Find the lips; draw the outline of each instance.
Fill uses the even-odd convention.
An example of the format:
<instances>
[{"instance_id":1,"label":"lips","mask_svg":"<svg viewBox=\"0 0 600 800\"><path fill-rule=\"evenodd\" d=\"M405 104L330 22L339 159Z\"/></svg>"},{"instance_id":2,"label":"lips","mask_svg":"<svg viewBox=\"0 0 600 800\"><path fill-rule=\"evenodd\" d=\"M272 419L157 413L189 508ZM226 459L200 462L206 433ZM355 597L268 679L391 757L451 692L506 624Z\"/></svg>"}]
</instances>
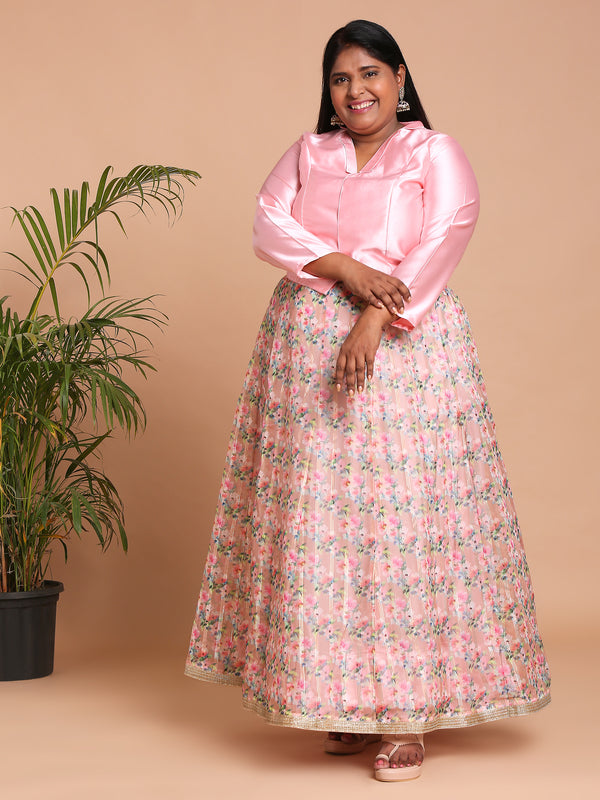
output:
<instances>
[{"instance_id":1,"label":"lips","mask_svg":"<svg viewBox=\"0 0 600 800\"><path fill-rule=\"evenodd\" d=\"M349 108L353 111L364 111L370 108L375 104L376 100L366 100L359 103L349 104Z\"/></svg>"}]
</instances>

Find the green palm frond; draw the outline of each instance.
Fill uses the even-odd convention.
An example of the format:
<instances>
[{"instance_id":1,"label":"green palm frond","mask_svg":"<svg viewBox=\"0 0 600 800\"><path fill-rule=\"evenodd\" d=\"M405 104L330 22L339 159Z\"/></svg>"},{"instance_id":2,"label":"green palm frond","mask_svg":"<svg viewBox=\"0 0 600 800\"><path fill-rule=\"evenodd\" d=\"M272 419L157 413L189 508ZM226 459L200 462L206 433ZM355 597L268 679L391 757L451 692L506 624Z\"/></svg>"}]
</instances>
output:
<instances>
[{"instance_id":1,"label":"green palm frond","mask_svg":"<svg viewBox=\"0 0 600 800\"><path fill-rule=\"evenodd\" d=\"M7 297L0 298L0 591L36 589L45 576L52 547L59 545L66 558L69 535L91 532L104 550L115 540L127 550L123 507L117 489L105 473L99 457L103 444L117 428L132 436L145 426L146 413L132 378L136 374L144 378L155 369L144 352L151 346L150 332L164 328L167 318L155 305L153 296L130 299L105 295L110 279L109 261L98 240L98 220L104 212L112 216L125 233L120 204L130 204L145 214L152 209L164 210L169 221L181 214L185 182L193 184L200 176L195 171L171 167L140 165L123 177L113 178L110 166L103 171L94 195L87 181L79 189L51 190L54 218L49 224L35 206L13 211L29 249L29 258L10 253L20 266L16 271L34 286L34 294L25 317L9 307ZM87 305L77 318L65 320L61 317L56 279L57 270L70 267L87 292ZM51 294L53 314L40 313L40 304L47 291ZM92 300L92 285L99 287L100 299Z\"/></svg>"},{"instance_id":2,"label":"green palm frond","mask_svg":"<svg viewBox=\"0 0 600 800\"><path fill-rule=\"evenodd\" d=\"M38 288L27 317L36 316L41 301L46 292L50 292L56 317L61 318L55 277L58 270L70 266L83 282L89 301L91 296L90 275L95 277L103 294L111 280L108 257L99 243L97 221L102 214L108 213L115 219L121 230L126 233L119 207L125 204L132 205L144 214L153 209L163 209L169 221L173 221L181 212L184 198L184 182L194 185L200 177L194 170L158 165L138 165L123 177L111 178L112 167L106 167L99 180L95 195L91 194L89 183L84 181L80 189L64 189L61 197L56 189L50 189L55 219L49 224L34 205L20 210L11 206L15 220L22 229L32 255L29 261L14 253L7 253L19 263L18 272Z\"/></svg>"}]
</instances>

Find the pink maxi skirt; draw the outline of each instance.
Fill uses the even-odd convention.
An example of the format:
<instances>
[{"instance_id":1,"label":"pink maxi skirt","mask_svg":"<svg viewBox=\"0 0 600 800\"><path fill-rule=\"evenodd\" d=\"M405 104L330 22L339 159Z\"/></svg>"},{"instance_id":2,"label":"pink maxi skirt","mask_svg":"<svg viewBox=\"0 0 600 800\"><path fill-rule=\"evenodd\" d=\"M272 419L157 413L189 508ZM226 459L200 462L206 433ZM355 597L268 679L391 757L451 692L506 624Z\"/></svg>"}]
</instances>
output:
<instances>
[{"instance_id":1,"label":"pink maxi skirt","mask_svg":"<svg viewBox=\"0 0 600 800\"><path fill-rule=\"evenodd\" d=\"M470 328L464 309L451 289L444 290L428 316L410 333L387 328L378 350L373 381L354 399L334 390L333 371L339 349L362 308L338 283L326 296L284 278L277 286L259 332L236 413L185 671L192 678L242 686L243 704L273 724L309 729L354 732L420 732L466 726L538 710L550 701L550 676L536 622L534 599L518 523Z\"/></svg>"}]
</instances>

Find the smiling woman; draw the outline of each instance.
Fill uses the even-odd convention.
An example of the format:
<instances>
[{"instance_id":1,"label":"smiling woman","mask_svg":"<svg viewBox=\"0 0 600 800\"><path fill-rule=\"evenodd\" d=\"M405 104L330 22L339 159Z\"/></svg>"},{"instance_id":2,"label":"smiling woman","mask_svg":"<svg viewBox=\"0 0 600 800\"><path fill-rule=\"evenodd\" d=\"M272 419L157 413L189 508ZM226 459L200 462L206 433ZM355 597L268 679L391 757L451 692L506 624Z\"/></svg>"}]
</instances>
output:
<instances>
[{"instance_id":1,"label":"smiling woman","mask_svg":"<svg viewBox=\"0 0 600 800\"><path fill-rule=\"evenodd\" d=\"M326 752L351 754L382 738L374 775L384 782L418 777L424 756L423 734L436 729L468 726L537 710L550 702L550 677L536 621L534 599L517 518L465 309L447 284L471 237L479 210L477 185L466 155L450 136L431 130L402 54L389 32L374 23L356 20L335 32L324 51L322 96L317 133L305 133L281 158L259 192L253 239L257 255L287 273L276 288L259 333L235 419L186 667L190 677L242 686L244 704L275 725L327 731Z\"/></svg>"},{"instance_id":2,"label":"smiling woman","mask_svg":"<svg viewBox=\"0 0 600 800\"><path fill-rule=\"evenodd\" d=\"M330 96L336 112L336 123L347 128L354 142L358 152L359 148L372 156L378 148L399 126L396 114L400 91L404 89L405 73L405 66L400 64L396 73L385 63L373 58L367 51L359 47L345 47L336 59L330 79Z\"/></svg>"}]
</instances>

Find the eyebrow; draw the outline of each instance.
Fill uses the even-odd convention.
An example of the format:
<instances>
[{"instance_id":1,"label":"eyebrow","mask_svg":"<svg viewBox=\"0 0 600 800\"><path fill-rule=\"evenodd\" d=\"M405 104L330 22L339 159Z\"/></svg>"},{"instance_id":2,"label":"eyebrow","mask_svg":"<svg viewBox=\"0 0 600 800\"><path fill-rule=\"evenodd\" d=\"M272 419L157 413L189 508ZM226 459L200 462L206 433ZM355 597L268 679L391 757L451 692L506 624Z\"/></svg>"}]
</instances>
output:
<instances>
[{"instance_id":1,"label":"eyebrow","mask_svg":"<svg viewBox=\"0 0 600 800\"><path fill-rule=\"evenodd\" d=\"M367 65L359 68L359 71L364 71L372 69L378 69L377 65ZM349 73L343 72L338 72L334 73L331 73L330 78L336 77L339 76L347 75Z\"/></svg>"}]
</instances>

